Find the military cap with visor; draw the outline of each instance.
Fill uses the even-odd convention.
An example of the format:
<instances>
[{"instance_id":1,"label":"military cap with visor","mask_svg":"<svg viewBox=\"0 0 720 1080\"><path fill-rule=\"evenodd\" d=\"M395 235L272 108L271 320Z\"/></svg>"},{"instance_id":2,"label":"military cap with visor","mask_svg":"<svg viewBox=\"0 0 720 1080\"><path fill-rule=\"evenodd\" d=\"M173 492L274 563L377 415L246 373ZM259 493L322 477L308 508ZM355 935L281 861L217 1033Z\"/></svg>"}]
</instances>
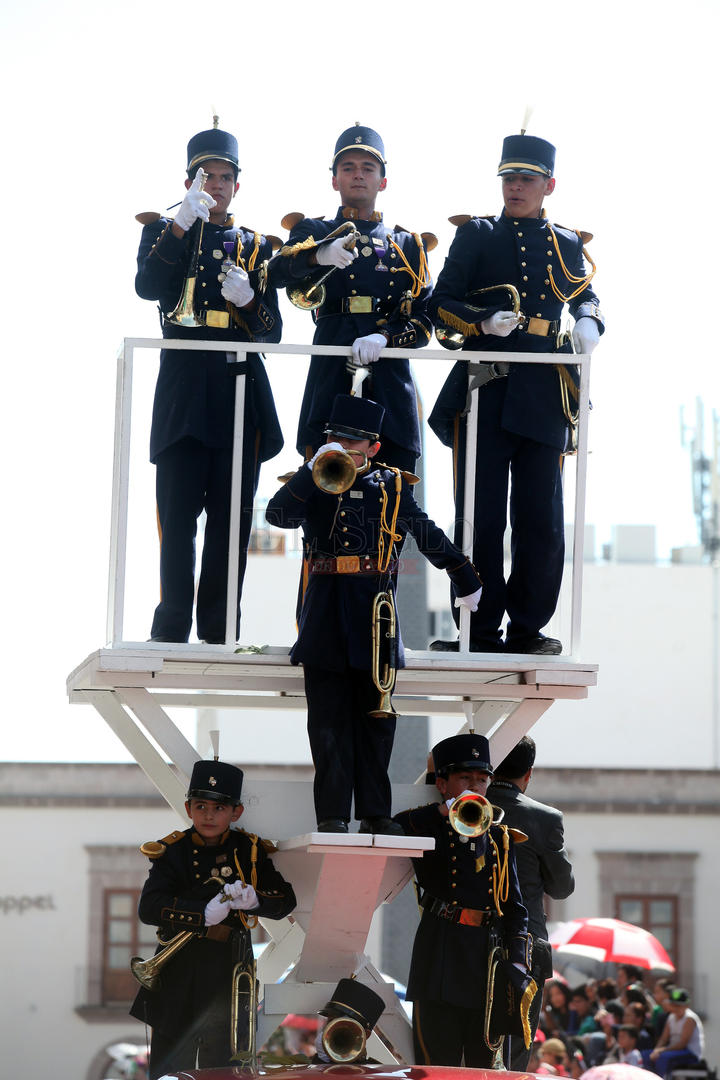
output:
<instances>
[{"instance_id":1,"label":"military cap with visor","mask_svg":"<svg viewBox=\"0 0 720 1080\"><path fill-rule=\"evenodd\" d=\"M355 150L362 150L374 157L382 164L384 176L386 161L383 140L375 130L369 127L363 126L357 122L354 126L345 130L337 139L331 166L333 173L335 173L339 156L346 151Z\"/></svg>"},{"instance_id":2,"label":"military cap with visor","mask_svg":"<svg viewBox=\"0 0 720 1080\"><path fill-rule=\"evenodd\" d=\"M234 806L240 804L243 779L243 774L242 770L231 764L214 760L201 760L194 763L186 799L198 798L222 802L229 802Z\"/></svg>"},{"instance_id":3,"label":"military cap with visor","mask_svg":"<svg viewBox=\"0 0 720 1080\"><path fill-rule=\"evenodd\" d=\"M433 748L432 753L435 774L443 776L452 771L463 769L478 769L493 775L493 770L490 759L489 743L486 737L473 733L467 733L450 737L441 741Z\"/></svg>"},{"instance_id":4,"label":"military cap with visor","mask_svg":"<svg viewBox=\"0 0 720 1080\"><path fill-rule=\"evenodd\" d=\"M384 407L368 398L362 398L350 395L336 395L329 420L324 433L359 440L367 439L373 443L379 438L385 411Z\"/></svg>"},{"instance_id":5,"label":"military cap with visor","mask_svg":"<svg viewBox=\"0 0 720 1080\"><path fill-rule=\"evenodd\" d=\"M385 1009L385 1004L383 1000L374 990L355 979L343 978L338 983L331 998L319 1012L324 1016L333 1017L337 1015L346 1016L359 1021L367 1029L372 1029Z\"/></svg>"},{"instance_id":6,"label":"military cap with visor","mask_svg":"<svg viewBox=\"0 0 720 1080\"><path fill-rule=\"evenodd\" d=\"M236 136L219 128L215 124L213 128L199 132L190 139L187 145L187 172L194 175L198 167L205 161L214 160L226 161L232 165L236 171L240 171L238 159L239 154Z\"/></svg>"},{"instance_id":7,"label":"military cap with visor","mask_svg":"<svg viewBox=\"0 0 720 1080\"><path fill-rule=\"evenodd\" d=\"M529 175L541 175L549 178L553 176L555 160L555 147L547 141L538 137L521 134L516 134L504 138L501 159L498 168L498 176L510 173L519 173Z\"/></svg>"}]
</instances>

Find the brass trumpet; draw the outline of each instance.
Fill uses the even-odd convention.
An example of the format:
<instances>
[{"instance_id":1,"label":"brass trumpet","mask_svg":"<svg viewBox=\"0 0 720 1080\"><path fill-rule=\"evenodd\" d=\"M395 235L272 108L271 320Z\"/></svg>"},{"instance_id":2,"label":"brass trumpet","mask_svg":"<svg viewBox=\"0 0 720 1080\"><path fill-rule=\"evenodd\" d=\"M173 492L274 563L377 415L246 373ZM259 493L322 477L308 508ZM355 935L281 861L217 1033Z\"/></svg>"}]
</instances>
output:
<instances>
[{"instance_id":1,"label":"brass trumpet","mask_svg":"<svg viewBox=\"0 0 720 1080\"><path fill-rule=\"evenodd\" d=\"M198 935L194 932L189 930L180 932L168 941L160 952L146 960L139 957L133 957L130 962L131 973L142 986L152 992L160 987L160 974L162 969L169 960L194 937Z\"/></svg>"},{"instance_id":2,"label":"brass trumpet","mask_svg":"<svg viewBox=\"0 0 720 1080\"><path fill-rule=\"evenodd\" d=\"M478 793L462 795L455 799L449 810L449 822L452 827L459 835L469 838L474 838L485 834L493 823L498 824L504 814L500 808L495 807L483 796ZM497 810L498 816L493 816Z\"/></svg>"},{"instance_id":3,"label":"brass trumpet","mask_svg":"<svg viewBox=\"0 0 720 1080\"><path fill-rule=\"evenodd\" d=\"M513 313L520 317L520 327L525 321L525 316L520 309L520 297L517 288L511 284L502 284L474 290L465 297L465 302L469 303L473 297L490 292L501 290L507 291L510 296ZM453 350L461 348L465 342L467 336L460 331L447 328L439 327L436 330L436 337L444 347Z\"/></svg>"},{"instance_id":4,"label":"brass trumpet","mask_svg":"<svg viewBox=\"0 0 720 1080\"><path fill-rule=\"evenodd\" d=\"M396 633L396 616L393 596L391 592L379 592L374 598L372 612L372 679L381 696L378 707L368 713L372 718L388 718L396 715L391 699L396 677L397 638Z\"/></svg>"},{"instance_id":5,"label":"brass trumpet","mask_svg":"<svg viewBox=\"0 0 720 1080\"><path fill-rule=\"evenodd\" d=\"M314 310L321 306L325 301L327 293L324 283L338 267L330 266L320 276L308 275L297 284L286 287L286 293L291 302L297 307L303 310ZM323 239L323 243L330 240L335 239L347 232L349 237L344 245L348 250L353 250L360 236L352 222L345 222Z\"/></svg>"},{"instance_id":6,"label":"brass trumpet","mask_svg":"<svg viewBox=\"0 0 720 1080\"><path fill-rule=\"evenodd\" d=\"M362 466L357 466L352 455L346 451L332 449L327 451L318 458L312 468L312 474L313 480L318 488L328 494L341 494L348 490L353 484L357 474L366 471L369 463L367 457L364 453Z\"/></svg>"},{"instance_id":7,"label":"brass trumpet","mask_svg":"<svg viewBox=\"0 0 720 1080\"><path fill-rule=\"evenodd\" d=\"M231 986L231 1028L230 1032L231 1050L231 1060L239 1062L246 1066L250 1065L253 1069L257 1070L256 1047L257 996L256 969L255 962L252 957L249 962L240 961L233 967ZM240 1020L241 1016L240 999L245 993L247 997L248 1017L248 1027L247 1050L240 1050ZM242 983L247 981L247 990L241 990Z\"/></svg>"},{"instance_id":8,"label":"brass trumpet","mask_svg":"<svg viewBox=\"0 0 720 1080\"><path fill-rule=\"evenodd\" d=\"M329 1058L336 1063L350 1063L364 1055L366 1047L366 1034L365 1029L359 1021L347 1016L337 1016L327 1023L322 1034L322 1045Z\"/></svg>"},{"instance_id":9,"label":"brass trumpet","mask_svg":"<svg viewBox=\"0 0 720 1080\"><path fill-rule=\"evenodd\" d=\"M179 301L173 311L165 316L165 321L175 325L186 327L198 327L204 324L197 317L195 309L195 290L204 223L200 218L195 225L195 237L188 269ZM201 170L202 174L200 190L203 190L208 175Z\"/></svg>"}]
</instances>

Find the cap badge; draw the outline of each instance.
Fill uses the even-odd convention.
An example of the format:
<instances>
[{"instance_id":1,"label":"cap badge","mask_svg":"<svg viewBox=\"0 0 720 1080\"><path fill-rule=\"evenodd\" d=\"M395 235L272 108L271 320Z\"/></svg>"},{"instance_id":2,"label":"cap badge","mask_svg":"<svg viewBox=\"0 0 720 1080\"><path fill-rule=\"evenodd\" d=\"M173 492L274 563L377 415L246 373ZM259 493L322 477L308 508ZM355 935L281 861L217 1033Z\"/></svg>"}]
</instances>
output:
<instances>
[{"instance_id":1,"label":"cap badge","mask_svg":"<svg viewBox=\"0 0 720 1080\"><path fill-rule=\"evenodd\" d=\"M209 784L213 787L217 785L217 781L215 777L210 775L209 780Z\"/></svg>"},{"instance_id":2,"label":"cap badge","mask_svg":"<svg viewBox=\"0 0 720 1080\"><path fill-rule=\"evenodd\" d=\"M479 751L477 748L473 748L472 751L472 755L474 758L478 758L480 756Z\"/></svg>"},{"instance_id":3,"label":"cap badge","mask_svg":"<svg viewBox=\"0 0 720 1080\"><path fill-rule=\"evenodd\" d=\"M363 136L359 135L354 138L355 143L360 144L362 141L362 137Z\"/></svg>"}]
</instances>

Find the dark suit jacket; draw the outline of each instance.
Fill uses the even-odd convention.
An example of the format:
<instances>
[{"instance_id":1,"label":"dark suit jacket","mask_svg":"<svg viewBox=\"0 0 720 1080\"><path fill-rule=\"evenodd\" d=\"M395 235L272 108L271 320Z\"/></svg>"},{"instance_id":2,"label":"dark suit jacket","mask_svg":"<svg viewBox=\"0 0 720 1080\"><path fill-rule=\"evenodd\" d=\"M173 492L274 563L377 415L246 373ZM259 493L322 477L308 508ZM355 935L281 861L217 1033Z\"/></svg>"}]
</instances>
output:
<instances>
[{"instance_id":1,"label":"dark suit jacket","mask_svg":"<svg viewBox=\"0 0 720 1080\"><path fill-rule=\"evenodd\" d=\"M563 817L559 810L528 797L514 784L505 780L494 780L488 788L487 799L504 810L503 824L519 829L528 835L528 841L515 845L516 864L523 900L528 911L528 929L534 936L546 938L547 934L543 901L544 893L555 899L564 899L573 893L575 884L572 869L564 843Z\"/></svg>"}]
</instances>

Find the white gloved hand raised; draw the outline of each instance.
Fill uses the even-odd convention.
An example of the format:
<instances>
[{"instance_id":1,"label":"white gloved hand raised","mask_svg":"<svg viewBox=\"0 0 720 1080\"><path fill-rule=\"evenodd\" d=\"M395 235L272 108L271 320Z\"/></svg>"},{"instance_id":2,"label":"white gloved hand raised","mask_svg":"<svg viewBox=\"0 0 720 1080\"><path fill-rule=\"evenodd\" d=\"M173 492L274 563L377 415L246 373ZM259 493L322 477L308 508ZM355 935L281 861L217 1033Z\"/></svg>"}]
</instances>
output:
<instances>
[{"instance_id":1,"label":"white gloved hand raised","mask_svg":"<svg viewBox=\"0 0 720 1080\"><path fill-rule=\"evenodd\" d=\"M209 211L216 206L216 201L208 193L201 190L203 171L199 166L191 186L187 191L182 203L175 216L174 220L175 224L184 231L188 231L198 218L205 222L209 222Z\"/></svg>"},{"instance_id":2,"label":"white gloved hand raised","mask_svg":"<svg viewBox=\"0 0 720 1080\"><path fill-rule=\"evenodd\" d=\"M247 306L252 300L255 294L253 289L249 282L248 274L241 267L237 266L231 268L227 273L225 279L222 284L221 293L224 298L240 308Z\"/></svg>"},{"instance_id":3,"label":"white gloved hand raised","mask_svg":"<svg viewBox=\"0 0 720 1080\"><path fill-rule=\"evenodd\" d=\"M319 457L329 451L333 450L345 452L343 446L338 442L331 442L322 445L311 459L306 463L307 467L311 469Z\"/></svg>"},{"instance_id":4,"label":"white gloved hand raised","mask_svg":"<svg viewBox=\"0 0 720 1080\"><path fill-rule=\"evenodd\" d=\"M598 324L595 319L586 316L578 319L575 324L572 333L573 342L577 353L587 354L591 354L598 343L600 337Z\"/></svg>"},{"instance_id":5,"label":"white gloved hand raised","mask_svg":"<svg viewBox=\"0 0 720 1080\"><path fill-rule=\"evenodd\" d=\"M344 246L348 239L346 235L326 244L316 247L315 259L318 266L330 266L342 269L348 266L358 257L357 249L349 250Z\"/></svg>"},{"instance_id":6,"label":"white gloved hand raised","mask_svg":"<svg viewBox=\"0 0 720 1080\"><path fill-rule=\"evenodd\" d=\"M252 910L260 906L255 889L251 884L244 885L240 880L235 882L226 884L224 888L225 895L231 898L227 906L235 910Z\"/></svg>"},{"instance_id":7,"label":"white gloved hand raised","mask_svg":"<svg viewBox=\"0 0 720 1080\"><path fill-rule=\"evenodd\" d=\"M507 337L516 327L521 320L519 315L510 311L499 311L491 316L481 321L480 325L483 333L487 335L492 335L500 337Z\"/></svg>"},{"instance_id":8,"label":"white gloved hand raised","mask_svg":"<svg viewBox=\"0 0 720 1080\"><path fill-rule=\"evenodd\" d=\"M226 918L228 914L228 904L223 901L221 893L211 899L205 908L204 915L206 926L213 926L218 924Z\"/></svg>"},{"instance_id":9,"label":"white gloved hand raised","mask_svg":"<svg viewBox=\"0 0 720 1080\"><path fill-rule=\"evenodd\" d=\"M465 596L459 596L455 598L454 605L456 607L466 607L472 612L477 611L482 592L482 585L480 588Z\"/></svg>"},{"instance_id":10,"label":"white gloved hand raised","mask_svg":"<svg viewBox=\"0 0 720 1080\"><path fill-rule=\"evenodd\" d=\"M365 366L377 361L383 348L387 347L388 341L384 334L380 333L371 333L371 334L355 339L352 345L352 359L354 364L358 366Z\"/></svg>"},{"instance_id":11,"label":"white gloved hand raised","mask_svg":"<svg viewBox=\"0 0 720 1080\"><path fill-rule=\"evenodd\" d=\"M446 800L445 805L450 809L457 799L460 798L473 795L479 794L469 789L465 789L460 795L455 796Z\"/></svg>"}]
</instances>

